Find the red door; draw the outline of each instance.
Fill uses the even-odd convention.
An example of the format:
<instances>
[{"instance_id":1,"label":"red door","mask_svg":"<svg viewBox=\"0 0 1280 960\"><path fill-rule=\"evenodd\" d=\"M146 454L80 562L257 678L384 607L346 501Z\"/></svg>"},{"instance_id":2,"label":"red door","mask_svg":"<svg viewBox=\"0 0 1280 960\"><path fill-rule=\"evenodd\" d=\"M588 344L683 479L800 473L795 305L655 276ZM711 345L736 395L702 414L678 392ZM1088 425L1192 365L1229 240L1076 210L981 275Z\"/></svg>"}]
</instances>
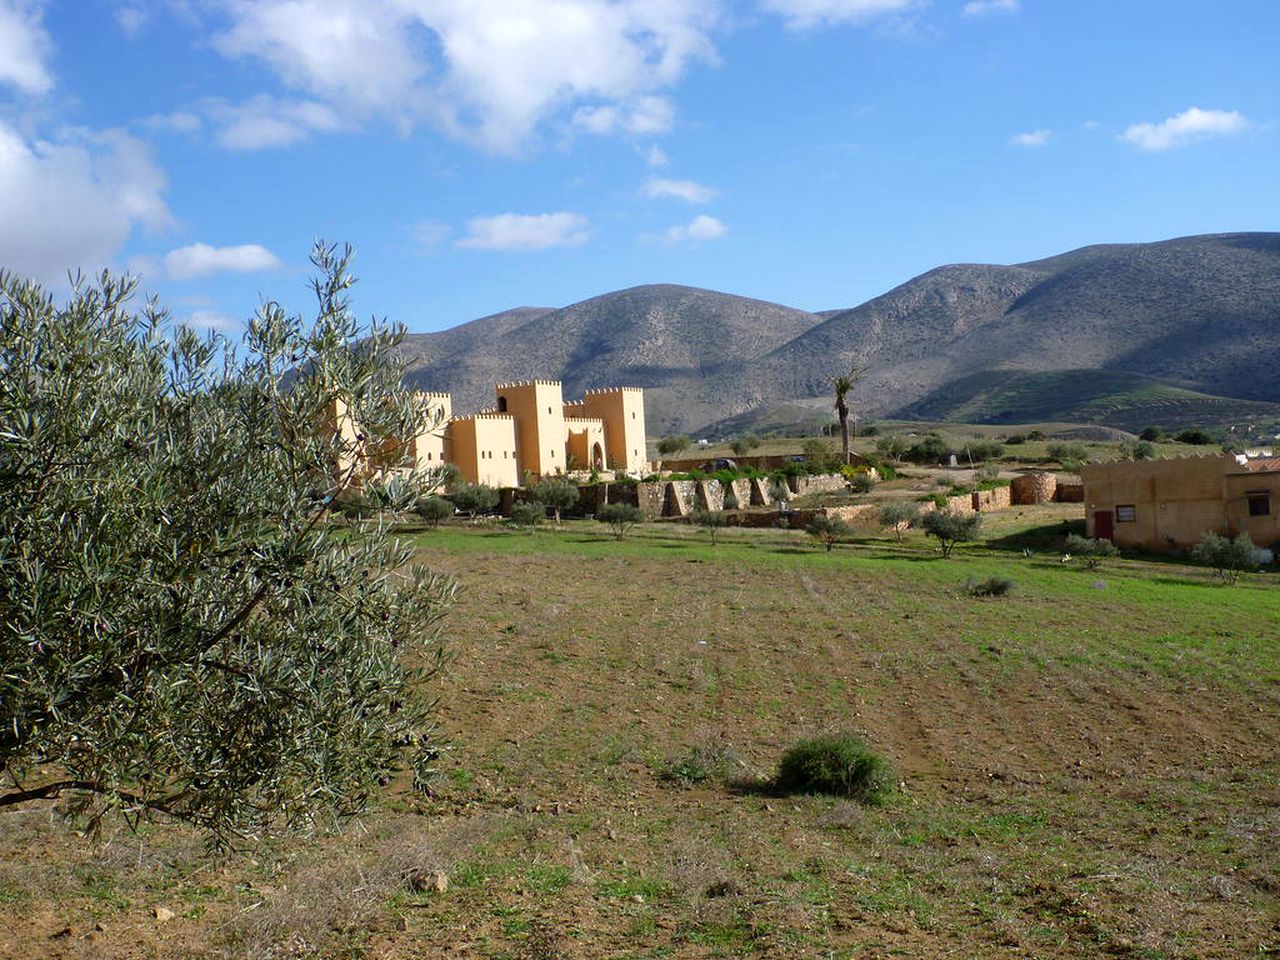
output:
<instances>
[{"instance_id":1,"label":"red door","mask_svg":"<svg viewBox=\"0 0 1280 960\"><path fill-rule=\"evenodd\" d=\"M1114 540L1114 520L1112 511L1098 511L1094 513L1094 537L1098 539Z\"/></svg>"}]
</instances>

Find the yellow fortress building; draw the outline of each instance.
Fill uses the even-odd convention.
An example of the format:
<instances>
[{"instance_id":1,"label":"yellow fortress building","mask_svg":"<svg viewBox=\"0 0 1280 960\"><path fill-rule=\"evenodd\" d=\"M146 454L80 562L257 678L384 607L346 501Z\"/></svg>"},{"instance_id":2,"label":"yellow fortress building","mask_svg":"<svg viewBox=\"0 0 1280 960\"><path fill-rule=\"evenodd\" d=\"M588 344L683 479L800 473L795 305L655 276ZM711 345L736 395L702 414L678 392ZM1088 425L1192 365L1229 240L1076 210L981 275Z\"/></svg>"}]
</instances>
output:
<instances>
[{"instance_id":1,"label":"yellow fortress building","mask_svg":"<svg viewBox=\"0 0 1280 960\"><path fill-rule=\"evenodd\" d=\"M648 473L643 389L628 387L587 390L582 400L565 403L559 381L535 380L497 384L493 409L455 417L449 393L417 393L437 426L408 441L408 456L418 469L430 469L447 463L457 467L465 481L500 487L520 486L527 477L611 470L637 474ZM333 413L337 429L354 436L357 430L340 403Z\"/></svg>"}]
</instances>

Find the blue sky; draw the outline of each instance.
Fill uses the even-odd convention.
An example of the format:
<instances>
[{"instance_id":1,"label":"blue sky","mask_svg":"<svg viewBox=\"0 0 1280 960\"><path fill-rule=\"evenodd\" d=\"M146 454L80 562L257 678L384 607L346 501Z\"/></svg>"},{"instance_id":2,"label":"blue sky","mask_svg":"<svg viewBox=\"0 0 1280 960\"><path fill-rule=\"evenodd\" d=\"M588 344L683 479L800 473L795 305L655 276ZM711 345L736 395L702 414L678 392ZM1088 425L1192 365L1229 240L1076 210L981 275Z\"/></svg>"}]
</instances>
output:
<instances>
[{"instance_id":1,"label":"blue sky","mask_svg":"<svg viewBox=\"0 0 1280 960\"><path fill-rule=\"evenodd\" d=\"M522 304L557 306L639 283L680 282L817 310L853 306L943 262L1021 262L1090 243L1156 240L1195 233L1280 229L1279 3L1269 0L749 0L31 0L0 0L0 264L57 286L69 267L133 269L180 319L232 329L266 296L305 311L306 252L317 236L358 248L356 307L426 332Z\"/></svg>"}]
</instances>

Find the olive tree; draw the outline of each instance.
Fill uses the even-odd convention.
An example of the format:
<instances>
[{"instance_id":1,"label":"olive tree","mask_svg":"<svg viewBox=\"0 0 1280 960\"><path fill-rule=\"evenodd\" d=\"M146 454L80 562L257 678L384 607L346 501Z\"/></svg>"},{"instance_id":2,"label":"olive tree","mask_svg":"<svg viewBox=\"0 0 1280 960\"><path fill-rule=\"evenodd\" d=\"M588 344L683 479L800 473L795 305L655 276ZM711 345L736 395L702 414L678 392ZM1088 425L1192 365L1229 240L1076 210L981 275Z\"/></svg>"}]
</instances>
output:
<instances>
[{"instance_id":1,"label":"olive tree","mask_svg":"<svg viewBox=\"0 0 1280 960\"><path fill-rule=\"evenodd\" d=\"M938 539L944 558L949 558L956 543L975 540L981 528L983 517L979 513L959 514L946 510L934 510L923 515L921 526L927 534Z\"/></svg>"},{"instance_id":2,"label":"olive tree","mask_svg":"<svg viewBox=\"0 0 1280 960\"><path fill-rule=\"evenodd\" d=\"M93 830L113 811L130 821L163 814L203 827L218 844L280 828L308 828L359 810L372 790L406 765L425 786L436 752L428 679L439 664L438 622L453 593L452 582L413 563L409 547L391 538L382 519L348 520L329 509L340 493L357 483L393 510L404 510L430 489L433 478L406 468L402 439L434 428L429 414L402 388L394 353L403 331L385 324L360 325L348 306L350 250L316 245L318 316L307 323L270 301L258 309L241 345L174 325L153 300L134 310L135 282L110 276L78 283L63 304L35 285L0 272L0 808L57 796ZM355 429L337 429L339 403Z\"/></svg>"},{"instance_id":3,"label":"olive tree","mask_svg":"<svg viewBox=\"0 0 1280 960\"><path fill-rule=\"evenodd\" d=\"M536 500L552 509L556 524L560 525L562 511L574 507L580 498L578 485L565 478L552 476L540 479L533 487L532 492Z\"/></svg>"}]
</instances>

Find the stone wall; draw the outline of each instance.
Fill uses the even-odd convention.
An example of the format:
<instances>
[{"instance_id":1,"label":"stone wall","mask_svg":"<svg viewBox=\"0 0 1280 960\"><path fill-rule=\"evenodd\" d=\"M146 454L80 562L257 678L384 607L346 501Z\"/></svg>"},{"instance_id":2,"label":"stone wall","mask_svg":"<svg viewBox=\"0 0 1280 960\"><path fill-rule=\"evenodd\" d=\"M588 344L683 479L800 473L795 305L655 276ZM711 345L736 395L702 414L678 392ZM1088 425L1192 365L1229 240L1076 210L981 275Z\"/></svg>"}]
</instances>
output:
<instances>
[{"instance_id":1,"label":"stone wall","mask_svg":"<svg viewBox=\"0 0 1280 960\"><path fill-rule=\"evenodd\" d=\"M1054 498L1056 502L1069 503L1084 503L1084 489L1083 484L1058 484Z\"/></svg>"},{"instance_id":2,"label":"stone wall","mask_svg":"<svg viewBox=\"0 0 1280 960\"><path fill-rule=\"evenodd\" d=\"M1011 483L1011 504L1030 505L1054 501L1058 485L1056 475L1044 472L1034 472L1015 477Z\"/></svg>"}]
</instances>

